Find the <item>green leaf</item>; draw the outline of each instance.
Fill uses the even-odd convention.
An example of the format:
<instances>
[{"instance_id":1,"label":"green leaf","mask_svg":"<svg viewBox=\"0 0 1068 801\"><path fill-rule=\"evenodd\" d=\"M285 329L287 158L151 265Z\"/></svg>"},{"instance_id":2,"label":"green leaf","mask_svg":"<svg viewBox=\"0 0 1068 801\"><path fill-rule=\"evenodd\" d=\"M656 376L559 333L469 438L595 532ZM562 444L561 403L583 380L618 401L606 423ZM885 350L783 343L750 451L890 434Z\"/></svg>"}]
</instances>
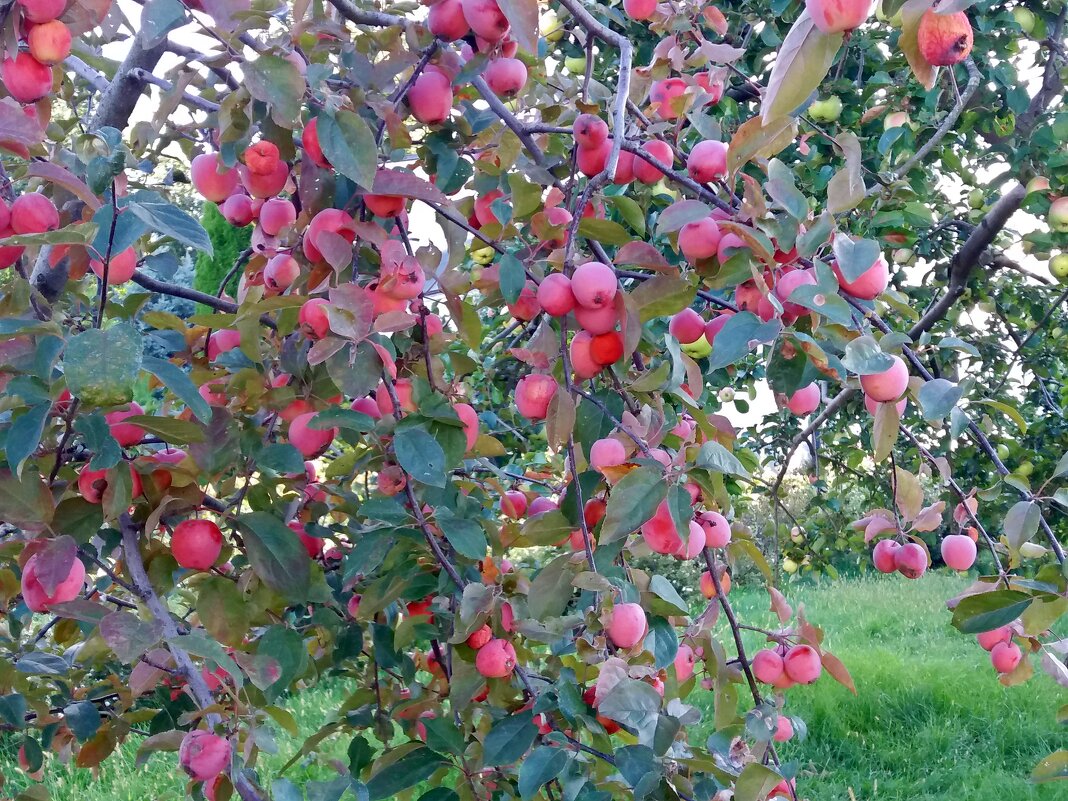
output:
<instances>
[{"instance_id":1,"label":"green leaf","mask_svg":"<svg viewBox=\"0 0 1068 801\"><path fill-rule=\"evenodd\" d=\"M484 531L480 525L474 520L438 514L436 520L447 540L459 554L470 559L479 560L486 556L488 542Z\"/></svg>"},{"instance_id":2,"label":"green leaf","mask_svg":"<svg viewBox=\"0 0 1068 801\"><path fill-rule=\"evenodd\" d=\"M129 403L133 397L133 388L142 365L142 336L132 324L124 322L105 330L89 329L74 336L67 342L64 358L64 368L67 385L73 395L88 405L107 407Z\"/></svg>"},{"instance_id":3,"label":"green leaf","mask_svg":"<svg viewBox=\"0 0 1068 801\"><path fill-rule=\"evenodd\" d=\"M838 268L847 281L852 282L856 280L871 267L881 255L881 249L876 241L868 239L859 239L855 240L848 236L840 235L834 237L832 247L837 263Z\"/></svg>"},{"instance_id":4,"label":"green leaf","mask_svg":"<svg viewBox=\"0 0 1068 801\"><path fill-rule=\"evenodd\" d=\"M413 427L400 430L396 433L393 444L398 463L410 476L419 482L433 486L442 487L446 485L445 466L445 454L438 442L423 429Z\"/></svg>"},{"instance_id":5,"label":"green leaf","mask_svg":"<svg viewBox=\"0 0 1068 801\"><path fill-rule=\"evenodd\" d=\"M783 778L779 773L757 762L751 762L742 771L735 783L734 801L763 801L771 791Z\"/></svg>"},{"instance_id":6,"label":"green leaf","mask_svg":"<svg viewBox=\"0 0 1068 801\"><path fill-rule=\"evenodd\" d=\"M124 419L124 422L138 426L170 443L183 444L203 442L205 438L204 430L197 424L187 420L169 417L159 417L147 415L134 415Z\"/></svg>"},{"instance_id":7,"label":"green leaf","mask_svg":"<svg viewBox=\"0 0 1068 801\"><path fill-rule=\"evenodd\" d=\"M379 769L367 783L369 801L379 801L396 796L403 791L428 778L439 768L447 763L444 757L428 748L420 745L404 753L401 757Z\"/></svg>"},{"instance_id":8,"label":"green leaf","mask_svg":"<svg viewBox=\"0 0 1068 801\"><path fill-rule=\"evenodd\" d=\"M641 732L655 726L661 704L661 697L651 685L643 681L625 678L613 687L600 702L597 712L625 725L631 726Z\"/></svg>"},{"instance_id":9,"label":"green leaf","mask_svg":"<svg viewBox=\"0 0 1068 801\"><path fill-rule=\"evenodd\" d=\"M272 118L278 125L289 130L293 129L300 119L302 102L306 87L306 82L304 77L293 63L284 57L275 55L261 55L254 61L243 64L244 84L253 98L266 103L270 106ZM322 143L322 120L319 121L320 143ZM337 167L330 155L326 154L328 159Z\"/></svg>"},{"instance_id":10,"label":"green leaf","mask_svg":"<svg viewBox=\"0 0 1068 801\"><path fill-rule=\"evenodd\" d=\"M653 654L656 668L661 669L665 668L673 663L677 653L679 644L677 635L673 626L664 618L658 616L651 618L648 631L643 644L644 649Z\"/></svg>"},{"instance_id":11,"label":"green leaf","mask_svg":"<svg viewBox=\"0 0 1068 801\"><path fill-rule=\"evenodd\" d=\"M715 370L731 365L749 353L751 349L751 343L772 341L782 326L778 321L763 322L751 312L740 312L731 316L721 330L717 333L713 342L710 357L710 369Z\"/></svg>"},{"instance_id":12,"label":"green leaf","mask_svg":"<svg viewBox=\"0 0 1068 801\"><path fill-rule=\"evenodd\" d=\"M635 787L647 777L654 774L659 779L660 771L653 750L643 745L629 745L616 750L615 755L617 768L630 786Z\"/></svg>"},{"instance_id":13,"label":"green leaf","mask_svg":"<svg viewBox=\"0 0 1068 801\"><path fill-rule=\"evenodd\" d=\"M70 704L63 709L63 715L66 723L79 741L84 742L93 737L101 725L102 721L100 712L92 701L85 700Z\"/></svg>"},{"instance_id":14,"label":"green leaf","mask_svg":"<svg viewBox=\"0 0 1068 801\"><path fill-rule=\"evenodd\" d=\"M659 575L654 575L651 579L648 588L649 592L654 594L658 600L654 600L650 605L652 611L667 615L686 615L690 612L688 606L668 579Z\"/></svg>"},{"instance_id":15,"label":"green leaf","mask_svg":"<svg viewBox=\"0 0 1068 801\"><path fill-rule=\"evenodd\" d=\"M1014 406L1002 402L989 399L978 399L973 402L980 404L996 409L1010 418L1017 426L1022 434L1026 434L1028 428L1028 424L1018 409Z\"/></svg>"},{"instance_id":16,"label":"green leaf","mask_svg":"<svg viewBox=\"0 0 1068 801\"><path fill-rule=\"evenodd\" d=\"M366 122L356 113L348 111L339 111L335 115L321 114L318 118L318 132L320 144L324 154L334 168L360 186L366 189L373 187L378 166L376 145L374 136Z\"/></svg>"},{"instance_id":17,"label":"green leaf","mask_svg":"<svg viewBox=\"0 0 1068 801\"><path fill-rule=\"evenodd\" d=\"M724 446L714 440L710 440L701 446L695 464L698 467L729 475L736 475L745 478L749 478L749 473L738 459Z\"/></svg>"},{"instance_id":18,"label":"green leaf","mask_svg":"<svg viewBox=\"0 0 1068 801\"><path fill-rule=\"evenodd\" d=\"M640 466L627 473L614 487L608 501L599 540L604 545L624 537L636 530L653 516L659 503L665 499L669 486L664 480L660 471L649 466Z\"/></svg>"},{"instance_id":19,"label":"green leaf","mask_svg":"<svg viewBox=\"0 0 1068 801\"><path fill-rule=\"evenodd\" d=\"M148 355L143 357L142 367L160 381L191 410L194 415L204 423L209 423L212 417L211 408L207 402L200 394L196 386L189 377L187 373L169 361Z\"/></svg>"},{"instance_id":20,"label":"green leaf","mask_svg":"<svg viewBox=\"0 0 1068 801\"><path fill-rule=\"evenodd\" d=\"M952 615L952 625L964 634L976 634L990 631L1013 621L1032 603L1032 597L1022 592L1011 590L996 590L967 596L960 600Z\"/></svg>"},{"instance_id":21,"label":"green leaf","mask_svg":"<svg viewBox=\"0 0 1068 801\"><path fill-rule=\"evenodd\" d=\"M9 524L32 531L40 531L52 520L55 510L54 499L42 477L37 472L26 472L20 478L7 471L0 471L0 519Z\"/></svg>"},{"instance_id":22,"label":"green leaf","mask_svg":"<svg viewBox=\"0 0 1068 801\"><path fill-rule=\"evenodd\" d=\"M807 11L803 10L784 39L777 54L762 102L761 120L766 124L771 120L790 114L805 102L813 91L817 89L827 74L843 39L843 33L825 34L817 29Z\"/></svg>"},{"instance_id":23,"label":"green leaf","mask_svg":"<svg viewBox=\"0 0 1068 801\"><path fill-rule=\"evenodd\" d=\"M515 304L521 293L526 284L526 271L521 261L511 254L504 254L500 260L499 269L499 280L501 293L507 304Z\"/></svg>"},{"instance_id":24,"label":"green leaf","mask_svg":"<svg viewBox=\"0 0 1068 801\"><path fill-rule=\"evenodd\" d=\"M242 530L250 563L254 571L269 588L295 601L304 600L310 587L311 563L295 532L274 515L266 512L253 512L238 516L237 521Z\"/></svg>"},{"instance_id":25,"label":"green leaf","mask_svg":"<svg viewBox=\"0 0 1068 801\"><path fill-rule=\"evenodd\" d=\"M687 224L707 218L711 213L711 209L704 203L694 200L681 200L674 203L662 212L657 219L656 235L659 236L679 230Z\"/></svg>"},{"instance_id":26,"label":"green leaf","mask_svg":"<svg viewBox=\"0 0 1068 801\"><path fill-rule=\"evenodd\" d=\"M1006 515L1003 527L1003 532L1013 550L1018 550L1025 543L1031 540L1039 529L1041 518L1041 509L1035 501L1020 501L1013 505Z\"/></svg>"},{"instance_id":27,"label":"green leaf","mask_svg":"<svg viewBox=\"0 0 1068 801\"><path fill-rule=\"evenodd\" d=\"M528 603L528 610L531 616L538 620L559 616L566 608L572 596L572 582L574 574L571 568L571 554L567 553L557 557L539 571L532 580Z\"/></svg>"},{"instance_id":28,"label":"green leaf","mask_svg":"<svg viewBox=\"0 0 1068 801\"><path fill-rule=\"evenodd\" d=\"M1061 457L1058 462L1051 477L1052 478L1058 478L1068 474L1068 450Z\"/></svg>"},{"instance_id":29,"label":"green leaf","mask_svg":"<svg viewBox=\"0 0 1068 801\"><path fill-rule=\"evenodd\" d=\"M143 621L132 613L120 610L107 614L99 623L100 632L104 641L120 661L128 665L134 663L162 638L162 624L155 621Z\"/></svg>"},{"instance_id":30,"label":"green leaf","mask_svg":"<svg viewBox=\"0 0 1068 801\"><path fill-rule=\"evenodd\" d=\"M1031 775L1031 780L1036 783L1041 783L1068 779L1068 750L1058 750L1039 761L1034 768Z\"/></svg>"},{"instance_id":31,"label":"green leaf","mask_svg":"<svg viewBox=\"0 0 1068 801\"><path fill-rule=\"evenodd\" d=\"M82 436L85 446L94 454L89 464L90 469L94 470L107 469L115 466L122 457L122 449L112 435L106 420L102 414L97 411L87 415L80 416L74 421L73 429Z\"/></svg>"},{"instance_id":32,"label":"green leaf","mask_svg":"<svg viewBox=\"0 0 1068 801\"><path fill-rule=\"evenodd\" d=\"M175 205L164 202L140 202L130 201L126 210L143 221L153 232L170 237L176 241L204 253L210 258L213 254L213 246L206 231L197 219Z\"/></svg>"},{"instance_id":33,"label":"green leaf","mask_svg":"<svg viewBox=\"0 0 1068 801\"><path fill-rule=\"evenodd\" d=\"M646 232L646 224L645 213L640 204L631 198L623 195L607 197L608 204L612 206L639 237L644 237Z\"/></svg>"},{"instance_id":34,"label":"green leaf","mask_svg":"<svg viewBox=\"0 0 1068 801\"><path fill-rule=\"evenodd\" d=\"M680 275L661 274L644 281L629 294L642 324L658 317L672 315L691 305L696 295L696 288L688 281Z\"/></svg>"},{"instance_id":35,"label":"green leaf","mask_svg":"<svg viewBox=\"0 0 1068 801\"><path fill-rule=\"evenodd\" d=\"M497 722L486 735L483 745L483 763L488 766L505 766L516 762L529 750L539 731L533 723L533 711L527 710L511 714Z\"/></svg>"},{"instance_id":36,"label":"green leaf","mask_svg":"<svg viewBox=\"0 0 1068 801\"><path fill-rule=\"evenodd\" d=\"M956 384L945 379L939 378L927 382L921 387L918 393L918 399L925 420L932 422L944 419L960 399L962 391Z\"/></svg>"},{"instance_id":37,"label":"green leaf","mask_svg":"<svg viewBox=\"0 0 1068 801\"><path fill-rule=\"evenodd\" d=\"M21 476L24 461L33 454L41 440L45 423L51 410L51 402L46 402L28 408L14 420L7 432L6 445L6 457L9 467L13 468L17 476Z\"/></svg>"},{"instance_id":38,"label":"green leaf","mask_svg":"<svg viewBox=\"0 0 1068 801\"><path fill-rule=\"evenodd\" d=\"M256 463L258 467L282 474L304 474L305 467L303 457L295 447L287 443L274 443L265 447L257 454Z\"/></svg>"},{"instance_id":39,"label":"green leaf","mask_svg":"<svg viewBox=\"0 0 1068 801\"><path fill-rule=\"evenodd\" d=\"M7 722L9 725L17 729L25 728L26 722L25 717L27 710L27 704L25 699L20 693L14 693L8 695L0 696L0 718Z\"/></svg>"},{"instance_id":40,"label":"green leaf","mask_svg":"<svg viewBox=\"0 0 1068 801\"><path fill-rule=\"evenodd\" d=\"M567 537L576 528L560 510L550 510L527 518L521 528L521 534L530 546L541 546L554 545Z\"/></svg>"},{"instance_id":41,"label":"green leaf","mask_svg":"<svg viewBox=\"0 0 1068 801\"><path fill-rule=\"evenodd\" d=\"M164 39L169 32L184 24L186 17L186 7L178 0L149 0L144 5L141 17L141 26L146 48L151 48Z\"/></svg>"},{"instance_id":42,"label":"green leaf","mask_svg":"<svg viewBox=\"0 0 1068 801\"><path fill-rule=\"evenodd\" d=\"M592 217L581 219L578 228L578 233L582 236L611 246L620 246L632 241L633 237L619 224L609 220Z\"/></svg>"},{"instance_id":43,"label":"green leaf","mask_svg":"<svg viewBox=\"0 0 1068 801\"><path fill-rule=\"evenodd\" d=\"M850 341L846 346L842 362L843 366L848 370L859 375L865 375L883 372L889 369L893 364L893 359L891 355L883 353L876 341L871 336L862 336Z\"/></svg>"},{"instance_id":44,"label":"green leaf","mask_svg":"<svg viewBox=\"0 0 1068 801\"><path fill-rule=\"evenodd\" d=\"M570 758L566 750L562 748L549 746L540 746L532 752L528 758L524 761L520 769L518 787L520 797L524 799L532 798L543 786L560 775L569 762Z\"/></svg>"},{"instance_id":45,"label":"green leaf","mask_svg":"<svg viewBox=\"0 0 1068 801\"><path fill-rule=\"evenodd\" d=\"M796 187L796 177L791 169L778 159L774 158L769 161L768 170L769 179L765 184L765 189L772 200L779 204L785 211L797 220L803 220L807 218L809 211L807 199L804 194Z\"/></svg>"}]
</instances>

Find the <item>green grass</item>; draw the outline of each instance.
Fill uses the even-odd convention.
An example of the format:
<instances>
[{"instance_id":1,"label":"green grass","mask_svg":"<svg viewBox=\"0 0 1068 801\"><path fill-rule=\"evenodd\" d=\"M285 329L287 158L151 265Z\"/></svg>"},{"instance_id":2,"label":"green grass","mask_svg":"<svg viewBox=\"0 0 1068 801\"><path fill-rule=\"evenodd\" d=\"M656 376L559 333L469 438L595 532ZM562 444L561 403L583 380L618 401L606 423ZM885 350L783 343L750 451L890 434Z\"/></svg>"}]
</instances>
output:
<instances>
[{"instance_id":1,"label":"green grass","mask_svg":"<svg viewBox=\"0 0 1068 801\"><path fill-rule=\"evenodd\" d=\"M916 583L892 576L790 586L787 594L792 605L804 604L807 617L827 632L825 646L845 662L857 684L857 698L826 676L815 685L788 691L786 712L807 721L808 739L780 746L784 759L800 764L799 795L812 801L847 801L850 788L858 801L1054 801L1067 797L1063 785L1034 786L1026 779L1035 762L1066 742L1053 717L1065 700L1064 692L1042 675L1019 687L1000 686L985 654L971 638L950 629L944 602L967 583L962 578L930 574ZM144 769L133 767L136 738L105 762L98 776L50 761L45 783L53 800L64 801L84 796L116 801L183 798L183 785L170 754L153 756ZM288 704L305 735L315 731L353 688L337 683L296 694ZM741 587L731 597L741 619L762 627L773 624L765 593ZM278 753L260 761L261 776L272 777L300 743L277 731ZM13 794L26 783L12 763L10 741L0 740L0 769L9 780L4 792ZM296 783L331 777L328 767L296 765L286 776ZM322 756L342 759L347 740L324 742ZM759 635L746 634L747 649L760 647ZM700 689L690 700L705 706Z\"/></svg>"}]
</instances>

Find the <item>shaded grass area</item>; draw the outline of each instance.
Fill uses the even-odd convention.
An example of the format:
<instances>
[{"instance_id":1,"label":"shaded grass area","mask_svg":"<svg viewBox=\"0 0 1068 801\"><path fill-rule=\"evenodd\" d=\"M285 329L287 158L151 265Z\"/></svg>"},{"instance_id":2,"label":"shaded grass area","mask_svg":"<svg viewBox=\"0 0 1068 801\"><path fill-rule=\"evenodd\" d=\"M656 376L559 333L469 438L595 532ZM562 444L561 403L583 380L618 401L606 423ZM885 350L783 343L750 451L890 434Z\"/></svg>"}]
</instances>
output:
<instances>
[{"instance_id":1,"label":"shaded grass area","mask_svg":"<svg viewBox=\"0 0 1068 801\"><path fill-rule=\"evenodd\" d=\"M845 662L858 686L857 698L825 675L816 685L789 690L785 713L805 719L809 732L807 740L781 745L782 756L801 765L800 796L815 801L848 800L850 788L858 801L931 801L951 798L972 801L1062 801L1068 797L1065 785L1034 786L1026 779L1034 763L1051 751L1068 746L1068 732L1054 723L1055 710L1068 699L1047 677L1038 676L1020 687L1001 687L986 655L973 640L951 629L944 601L965 586L967 580L947 575L930 575L911 583L896 576L859 578L831 583L802 583L786 588L791 604L804 604L807 617L827 632L825 646ZM50 761L44 783L56 801L90 796L111 801L184 798L184 783L172 754L154 755L144 768L135 769L136 736L104 763L98 776ZM295 694L288 703L304 737L314 732L355 688L336 680L324 686ZM742 621L769 628L774 624L765 592L740 587L731 597ZM0 739L0 769L9 780L0 797L14 796L27 782L15 766L12 739ZM275 731L279 754L264 756L259 766L262 776L272 778L302 742ZM328 767L298 763L285 776L298 785L337 776ZM323 742L319 754L344 762L348 737ZM760 635L745 633L749 650L761 647ZM711 699L699 690L690 700L704 707Z\"/></svg>"}]
</instances>

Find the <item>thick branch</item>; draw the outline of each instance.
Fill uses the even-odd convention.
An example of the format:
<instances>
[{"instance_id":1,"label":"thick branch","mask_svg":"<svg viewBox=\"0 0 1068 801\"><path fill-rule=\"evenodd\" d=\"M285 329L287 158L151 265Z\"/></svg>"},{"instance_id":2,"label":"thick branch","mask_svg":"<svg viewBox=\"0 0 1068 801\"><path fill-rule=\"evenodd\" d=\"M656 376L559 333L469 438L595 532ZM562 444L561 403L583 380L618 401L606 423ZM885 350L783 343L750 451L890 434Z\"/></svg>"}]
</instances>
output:
<instances>
[{"instance_id":1,"label":"thick branch","mask_svg":"<svg viewBox=\"0 0 1068 801\"><path fill-rule=\"evenodd\" d=\"M330 4L346 19L355 24L379 27L386 27L403 24L406 20L402 17L382 12L361 10L350 0L329 0Z\"/></svg>"},{"instance_id":2,"label":"thick branch","mask_svg":"<svg viewBox=\"0 0 1068 801\"><path fill-rule=\"evenodd\" d=\"M89 127L90 131L109 126L123 131L127 124L146 83L139 70L151 73L168 47L165 38L150 48L145 49L143 36L146 29L142 28L130 43L130 49L111 82L100 98Z\"/></svg>"}]
</instances>

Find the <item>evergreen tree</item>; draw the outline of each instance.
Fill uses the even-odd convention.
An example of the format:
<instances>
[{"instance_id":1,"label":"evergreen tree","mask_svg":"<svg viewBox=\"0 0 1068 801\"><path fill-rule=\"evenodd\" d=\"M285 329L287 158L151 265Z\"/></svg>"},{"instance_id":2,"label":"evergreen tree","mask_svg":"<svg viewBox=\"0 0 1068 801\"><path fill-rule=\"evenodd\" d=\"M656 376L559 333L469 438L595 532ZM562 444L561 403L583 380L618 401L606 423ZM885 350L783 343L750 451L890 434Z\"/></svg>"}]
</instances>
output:
<instances>
[{"instance_id":1,"label":"evergreen tree","mask_svg":"<svg viewBox=\"0 0 1068 801\"><path fill-rule=\"evenodd\" d=\"M201 222L212 242L214 254L211 258L202 252L197 256L193 285L195 289L213 295L217 293L220 284L237 259L238 255L249 246L252 230L251 225L240 229L227 222L214 203L204 203ZM234 275L225 290L232 295L236 293L238 282L238 275ZM209 312L208 308L198 304L197 312Z\"/></svg>"}]
</instances>

